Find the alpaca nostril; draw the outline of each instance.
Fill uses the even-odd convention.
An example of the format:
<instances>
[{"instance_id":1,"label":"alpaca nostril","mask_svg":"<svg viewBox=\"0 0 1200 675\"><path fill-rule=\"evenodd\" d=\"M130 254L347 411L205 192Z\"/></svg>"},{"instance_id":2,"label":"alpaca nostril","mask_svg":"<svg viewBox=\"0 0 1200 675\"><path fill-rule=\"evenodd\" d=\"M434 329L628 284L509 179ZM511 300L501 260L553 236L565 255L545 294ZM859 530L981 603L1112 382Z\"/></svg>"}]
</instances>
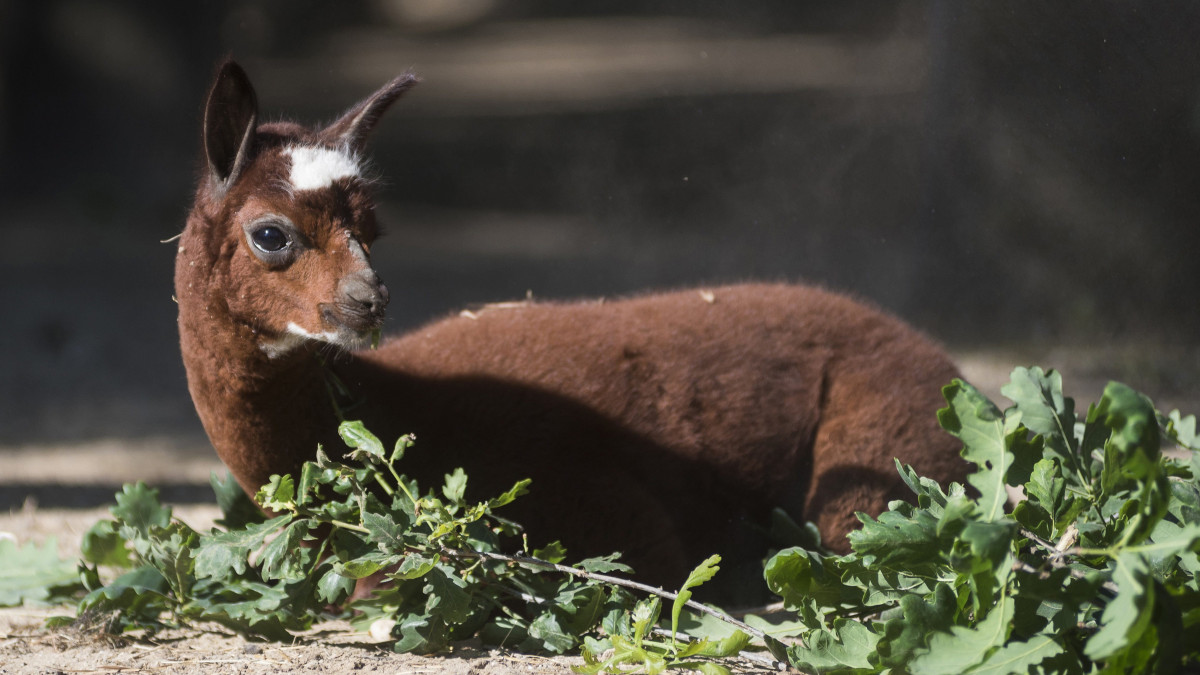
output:
<instances>
[{"instance_id":1,"label":"alpaca nostril","mask_svg":"<svg viewBox=\"0 0 1200 675\"><path fill-rule=\"evenodd\" d=\"M371 289L366 295L358 300L363 307L372 315L381 315L388 302L387 292L381 285L376 289Z\"/></svg>"},{"instance_id":2,"label":"alpaca nostril","mask_svg":"<svg viewBox=\"0 0 1200 675\"><path fill-rule=\"evenodd\" d=\"M374 279L365 285L364 292L364 296L357 299L372 317L382 317L385 308L389 301L389 295L386 287L373 275Z\"/></svg>"}]
</instances>

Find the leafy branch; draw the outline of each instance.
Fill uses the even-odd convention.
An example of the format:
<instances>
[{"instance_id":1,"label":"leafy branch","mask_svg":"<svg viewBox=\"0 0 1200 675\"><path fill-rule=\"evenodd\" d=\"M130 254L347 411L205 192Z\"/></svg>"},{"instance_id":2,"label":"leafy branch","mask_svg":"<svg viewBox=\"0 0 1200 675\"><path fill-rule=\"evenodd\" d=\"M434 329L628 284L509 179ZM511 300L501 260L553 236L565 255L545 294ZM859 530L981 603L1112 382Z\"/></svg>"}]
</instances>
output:
<instances>
[{"instance_id":1,"label":"leafy branch","mask_svg":"<svg viewBox=\"0 0 1200 675\"><path fill-rule=\"evenodd\" d=\"M808 672L1025 673L1033 670L1071 672L1170 672L1200 664L1200 466L1195 417L1158 413L1144 396L1115 382L1079 417L1054 371L1018 368L1003 392L1014 404L1003 411L968 384L957 380L943 389L948 405L938 416L944 428L963 442L963 456L976 467L964 485L941 486L897 462L900 476L914 494L913 502L894 502L876 517L859 514L863 527L850 535L852 553L841 557L804 547L781 550L766 562L764 580L795 619L773 626L750 614L741 620L691 600L691 591L718 573L717 557L702 562L674 594L611 574L632 572L613 555L564 565L565 551L556 542L536 551L514 545L521 528L494 513L526 492L528 480L483 503L465 502L466 475L461 469L447 475L439 491L426 491L400 471L414 440L404 436L390 449L356 422L339 429L351 452L339 463L322 451L297 476L277 476L257 494L258 504L276 515L265 518L232 481L212 480L225 517L219 529L200 534L175 518L146 485L127 485L116 497L112 520L100 521L84 537L78 583L70 583L48 546L21 548L0 540L0 601L54 600L82 587L76 618L114 632L154 629L197 621L215 621L246 634L280 640L309 627L335 605L352 609L357 627L384 627L397 651L432 652L470 636L523 651L583 652L582 673L649 671L686 667L725 673L719 659L758 644L778 660ZM385 580L371 594L351 602L351 595L369 576ZM11 560L36 565L45 573L15 572ZM1009 488L1020 487L1026 498L1012 506L1007 497Z\"/></svg>"},{"instance_id":2,"label":"leafy branch","mask_svg":"<svg viewBox=\"0 0 1200 675\"><path fill-rule=\"evenodd\" d=\"M1003 392L1014 404L1004 412L969 385L958 380L943 390L949 406L938 414L944 428L964 442L963 456L976 466L967 481L979 494L970 496L962 485L940 486L897 463L902 476L916 496L916 504L896 502L876 518L860 514L862 529L850 535L853 553L840 557L799 549L782 551L767 563L766 579L801 621L804 644L787 647L792 665L815 672L1024 673L1033 669L1070 672L1168 672L1200 662L1200 636L1200 484L1200 463L1194 417L1158 414L1147 398L1120 384L1110 383L1099 401L1079 420L1056 372L1017 367ZM1005 488L1020 487L1026 497L1010 509ZM1165 455L1160 451L1164 440L1190 452Z\"/></svg>"},{"instance_id":3,"label":"leafy branch","mask_svg":"<svg viewBox=\"0 0 1200 675\"><path fill-rule=\"evenodd\" d=\"M501 540L520 534L519 526L493 514L525 493L530 481L522 480L501 495L476 504L464 501L467 477L461 469L447 475L440 491L422 493L417 483L396 470L414 440L405 436L389 449L358 422L346 422L338 429L349 450L343 464L319 449L315 461L304 464L298 476L273 476L250 505L232 480L212 482L225 516L220 529L198 534L158 501L157 492L141 484L125 486L112 510L113 519L100 522L85 535L80 572L86 594L79 602L78 619L114 632L147 631L198 621L215 621L247 635L279 640L310 627L333 606L345 606L358 628L387 626L397 651L432 652L475 634L488 643L529 651L562 653L589 645L612 669L634 661L659 668L693 666L712 672L725 672L713 659L739 653L755 637L783 654L779 641L736 618L690 600L691 590L717 573L719 557L705 560L677 594L609 574L632 571L613 555L564 565L565 550L558 544L514 555L501 552ZM736 627L734 634L715 640L678 631L679 618L684 609L713 616ZM645 619L659 606L637 601L633 591L673 602L671 641L653 641ZM106 583L101 574L112 567L124 572ZM367 595L367 577L381 582Z\"/></svg>"}]
</instances>

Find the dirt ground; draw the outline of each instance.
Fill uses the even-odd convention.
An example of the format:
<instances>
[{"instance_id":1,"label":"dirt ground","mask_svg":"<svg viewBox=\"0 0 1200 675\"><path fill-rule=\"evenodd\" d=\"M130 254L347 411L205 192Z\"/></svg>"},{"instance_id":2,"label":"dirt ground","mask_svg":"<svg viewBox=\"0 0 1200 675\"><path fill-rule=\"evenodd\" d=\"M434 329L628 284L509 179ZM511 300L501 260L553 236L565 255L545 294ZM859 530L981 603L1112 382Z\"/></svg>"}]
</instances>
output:
<instances>
[{"instance_id":1,"label":"dirt ground","mask_svg":"<svg viewBox=\"0 0 1200 675\"><path fill-rule=\"evenodd\" d=\"M0 610L0 674L97 673L167 673L189 675L204 673L444 673L452 675L506 675L516 673L571 673L570 666L582 661L575 657L547 658L516 654L470 646L457 646L448 654L430 657L394 653L385 646L375 645L340 622L323 623L291 644L250 642L215 625L162 633L150 641L113 642L93 635L81 635L66 631L48 632L41 628L43 619L55 611L40 609Z\"/></svg>"},{"instance_id":2,"label":"dirt ground","mask_svg":"<svg viewBox=\"0 0 1200 675\"><path fill-rule=\"evenodd\" d=\"M570 667L581 662L578 657L547 658L509 653L473 645L458 645L448 654L430 657L396 654L340 622L323 624L289 644L251 642L216 625L161 634L153 640L116 642L68 631L49 631L42 627L46 616L67 613L69 608L24 607L0 609L0 675L67 673L262 673L273 672L320 673L360 672L473 674L570 673ZM130 440L106 440L68 445L0 448L0 495L8 500L8 512L0 512L0 530L20 542L56 540L61 556L77 556L81 534L92 524L108 515L106 505L122 483L141 479L161 489L165 501L173 504L177 516L197 529L206 529L219 514L207 486L208 475L223 468L208 447L171 438ZM1096 398L1109 378L1123 379L1153 397L1161 409L1181 408L1185 414L1200 411L1195 380L1197 369L1159 379L1150 365L1128 363L1112 352L1086 355L1075 351L1032 356L1013 353L958 354L965 376L995 400L1014 363L1064 363L1067 393L1075 397L1080 410ZM734 664L740 672L762 672L768 665L747 661ZM1190 363L1195 353L1166 355L1171 364Z\"/></svg>"}]
</instances>

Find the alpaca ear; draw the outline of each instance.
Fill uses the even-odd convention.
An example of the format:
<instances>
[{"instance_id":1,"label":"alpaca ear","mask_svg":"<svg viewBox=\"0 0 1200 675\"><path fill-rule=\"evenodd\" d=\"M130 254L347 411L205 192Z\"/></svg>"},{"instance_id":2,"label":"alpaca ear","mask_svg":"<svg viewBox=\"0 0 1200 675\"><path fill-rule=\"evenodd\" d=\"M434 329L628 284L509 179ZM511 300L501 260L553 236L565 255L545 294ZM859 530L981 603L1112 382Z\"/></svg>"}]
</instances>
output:
<instances>
[{"instance_id":1,"label":"alpaca ear","mask_svg":"<svg viewBox=\"0 0 1200 675\"><path fill-rule=\"evenodd\" d=\"M245 72L235 61L229 60L221 65L215 78L206 103L204 118L204 146L211 177L219 191L223 191L233 184L249 158L258 113L257 96Z\"/></svg>"},{"instance_id":2,"label":"alpaca ear","mask_svg":"<svg viewBox=\"0 0 1200 675\"><path fill-rule=\"evenodd\" d=\"M420 81L416 75L409 71L393 80L350 109L340 118L321 131L319 135L329 145L347 146L356 152L361 152L368 136L386 110L405 92Z\"/></svg>"}]
</instances>

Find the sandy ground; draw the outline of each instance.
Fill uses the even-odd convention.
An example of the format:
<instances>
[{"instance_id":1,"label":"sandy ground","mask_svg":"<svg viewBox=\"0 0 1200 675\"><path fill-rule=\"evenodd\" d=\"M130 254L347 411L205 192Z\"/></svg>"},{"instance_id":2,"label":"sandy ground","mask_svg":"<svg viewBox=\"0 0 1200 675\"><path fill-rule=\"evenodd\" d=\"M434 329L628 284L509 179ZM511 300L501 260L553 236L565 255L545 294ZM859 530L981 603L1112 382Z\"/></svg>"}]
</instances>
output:
<instances>
[{"instance_id":1,"label":"sandy ground","mask_svg":"<svg viewBox=\"0 0 1200 675\"><path fill-rule=\"evenodd\" d=\"M150 642L117 641L65 631L48 632L41 628L44 617L55 612L43 609L0 610L0 673L8 674L145 672L189 674L210 673L440 673L470 675L524 673L571 674L570 665L582 662L577 658L546 658L489 650L470 645L456 646L449 654L427 657L392 653L387 647L372 644L350 630L347 624L337 622L323 623L291 644L250 642L217 626L206 625L161 634Z\"/></svg>"},{"instance_id":2,"label":"sandy ground","mask_svg":"<svg viewBox=\"0 0 1200 675\"><path fill-rule=\"evenodd\" d=\"M0 609L0 674L155 672L184 674L293 672L300 673L376 672L501 674L520 673L568 673L578 657L546 658L495 651L475 645L459 645L450 654L428 657L394 654L343 623L323 624L290 644L250 642L215 625L168 633L146 642L118 642L67 631L46 631L42 626L47 615L67 613L68 608L27 607ZM176 515L197 529L206 529L219 514L207 486L209 473L223 468L202 441L165 437L0 449L0 509L0 530L22 542L55 539L62 557L78 555L80 537L91 524L108 515L106 506L122 483L141 479L161 489L165 501L173 504ZM1096 398L1109 378L1123 379L1155 398L1161 408L1180 407L1186 414L1200 411L1194 369L1158 378L1156 368L1122 359L1119 352L1086 353L1073 350L1034 355L993 351L958 355L965 376L995 399L1015 363L1063 363L1068 394L1075 396L1080 408ZM1166 355L1165 361L1176 365L1195 360L1195 353ZM763 670L763 665L747 662L736 664L743 673Z\"/></svg>"}]
</instances>

